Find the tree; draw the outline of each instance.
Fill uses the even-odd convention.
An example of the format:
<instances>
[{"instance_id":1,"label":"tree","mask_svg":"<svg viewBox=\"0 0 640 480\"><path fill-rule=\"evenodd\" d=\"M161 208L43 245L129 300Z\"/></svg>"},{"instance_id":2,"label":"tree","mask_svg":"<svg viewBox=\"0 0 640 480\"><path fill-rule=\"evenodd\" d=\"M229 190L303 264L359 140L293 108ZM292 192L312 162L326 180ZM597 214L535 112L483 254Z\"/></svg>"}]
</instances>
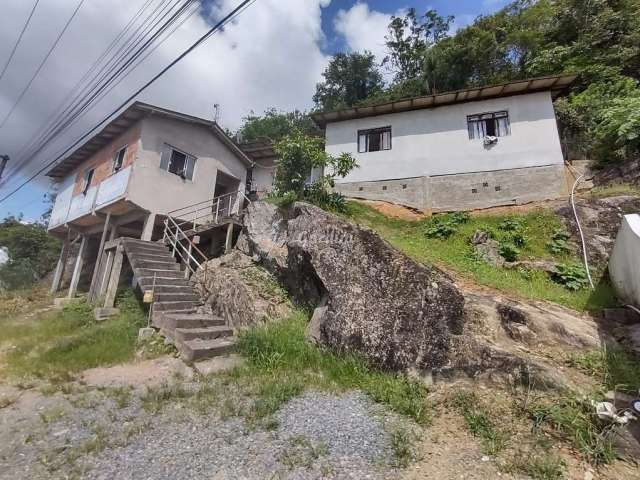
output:
<instances>
[{"instance_id":1,"label":"tree","mask_svg":"<svg viewBox=\"0 0 640 480\"><path fill-rule=\"evenodd\" d=\"M425 93L429 93L433 90L424 73L425 60L427 53L431 47L447 37L451 24L455 20L453 16L442 17L434 10L429 10L422 16L418 16L415 9L411 7L403 17L393 16L388 27L388 33L385 37L388 54L382 62L394 75L394 81L396 85L404 84L415 91L417 85L423 85L420 89Z\"/></svg>"},{"instance_id":2,"label":"tree","mask_svg":"<svg viewBox=\"0 0 640 480\"><path fill-rule=\"evenodd\" d=\"M21 288L41 279L54 268L59 252L59 241L47 233L45 226L37 223L31 224L22 223L20 219L15 217L8 217L0 223L0 247L6 248L9 258L7 262L0 267L0 285L4 288Z\"/></svg>"},{"instance_id":3,"label":"tree","mask_svg":"<svg viewBox=\"0 0 640 480\"><path fill-rule=\"evenodd\" d=\"M318 130L310 117L307 113L296 110L292 112L283 112L271 107L271 109L265 111L263 115L257 115L252 113L243 119L243 123L237 132L242 142L249 142L263 140L267 140L272 142L276 142L288 135L297 130L310 134L319 134Z\"/></svg>"},{"instance_id":4,"label":"tree","mask_svg":"<svg viewBox=\"0 0 640 480\"><path fill-rule=\"evenodd\" d=\"M383 91L384 83L382 76L375 63L375 56L371 53L366 51L362 53L339 53L333 56L323 74L324 81L317 84L315 94L313 98L317 108L324 111L329 111L356 105L369 97Z\"/></svg>"},{"instance_id":5,"label":"tree","mask_svg":"<svg viewBox=\"0 0 640 480\"><path fill-rule=\"evenodd\" d=\"M356 161L351 154L344 153L336 157L325 152L323 139L306 135L299 131L295 131L275 144L275 151L278 157L277 164L277 172L274 183L275 194L288 202L303 199L329 210L341 210L344 206L344 200L342 196L330 191L336 177L345 177L352 169L357 167ZM310 185L308 181L312 170L323 170L323 175Z\"/></svg>"}]
</instances>

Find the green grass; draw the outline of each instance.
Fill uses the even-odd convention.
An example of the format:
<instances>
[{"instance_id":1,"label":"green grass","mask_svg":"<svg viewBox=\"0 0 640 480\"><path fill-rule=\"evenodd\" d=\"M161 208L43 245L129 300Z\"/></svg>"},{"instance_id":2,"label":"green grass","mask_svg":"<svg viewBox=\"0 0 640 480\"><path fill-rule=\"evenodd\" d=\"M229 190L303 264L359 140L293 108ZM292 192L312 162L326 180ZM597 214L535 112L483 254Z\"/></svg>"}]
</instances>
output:
<instances>
[{"instance_id":1,"label":"green grass","mask_svg":"<svg viewBox=\"0 0 640 480\"><path fill-rule=\"evenodd\" d=\"M508 463L504 471L511 473L520 472L526 474L535 480L560 480L564 478L564 473L566 466L566 462L560 457L548 451L542 452L526 452L517 454Z\"/></svg>"},{"instance_id":2,"label":"green grass","mask_svg":"<svg viewBox=\"0 0 640 480\"><path fill-rule=\"evenodd\" d=\"M488 454L495 455L502 451L507 445L509 438L508 434L498 427L496 423L488 411L484 409L476 395L471 392L461 391L456 393L453 399L453 404L463 416L467 427L473 435L480 438L482 443L483 451Z\"/></svg>"},{"instance_id":3,"label":"green grass","mask_svg":"<svg viewBox=\"0 0 640 480\"><path fill-rule=\"evenodd\" d=\"M569 361L570 365L578 368L584 371L598 379L603 387L609 390L614 390L626 393L632 395L636 395L640 389L640 360L620 347L607 347L600 350L596 350L582 354L573 356Z\"/></svg>"},{"instance_id":4,"label":"green grass","mask_svg":"<svg viewBox=\"0 0 640 480\"><path fill-rule=\"evenodd\" d=\"M598 186L593 188L590 192L591 196L598 198L603 198L622 195L627 195L640 196L640 187L631 184L619 183L602 186Z\"/></svg>"},{"instance_id":5,"label":"green grass","mask_svg":"<svg viewBox=\"0 0 640 480\"><path fill-rule=\"evenodd\" d=\"M10 344L11 346L4 358L6 365L4 372L13 377L33 377L51 380L69 379L72 374L88 368L119 363L130 360L134 357L136 346L138 328L146 323L144 314L132 292L127 291L118 298L118 306L122 309L120 314L100 323L94 321L91 306L84 302L73 303L65 307L62 311L48 312L28 318L5 318L0 320L0 344Z\"/></svg>"},{"instance_id":6,"label":"green grass","mask_svg":"<svg viewBox=\"0 0 640 480\"><path fill-rule=\"evenodd\" d=\"M367 206L357 202L348 202L346 218L374 229L394 246L417 261L434 264L456 272L460 277L529 299L541 299L561 304L579 310L597 310L615 304L613 288L604 280L599 280L595 291L586 288L575 291L571 291L556 283L544 272L537 270L524 270L497 268L478 258L469 240L476 230L484 230L499 238L508 235L500 227L503 222L515 221L521 225L521 231L526 241L525 245L518 248L520 252L519 259L544 259L560 263L579 262L574 253L555 255L550 252L547 245L556 230L563 227L559 217L549 210L541 209L522 214L473 216L465 223L457 225L455 233L445 239L428 237L425 233L436 220L438 216L414 222L388 217ZM601 274L596 274L597 281Z\"/></svg>"},{"instance_id":7,"label":"green grass","mask_svg":"<svg viewBox=\"0 0 640 480\"><path fill-rule=\"evenodd\" d=\"M385 404L398 413L408 416L420 423L425 423L428 419L425 388L403 375L383 372L370 367L364 359L354 355L337 355L306 342L304 334L308 316L304 312L296 311L289 317L265 326L253 328L240 335L238 350L248 358L248 364L231 373L235 380L253 382L256 386L257 399L253 405L251 415L257 418L263 418L275 412L281 405L307 388L331 390L343 390L358 389L369 395L374 401Z\"/></svg>"}]
</instances>

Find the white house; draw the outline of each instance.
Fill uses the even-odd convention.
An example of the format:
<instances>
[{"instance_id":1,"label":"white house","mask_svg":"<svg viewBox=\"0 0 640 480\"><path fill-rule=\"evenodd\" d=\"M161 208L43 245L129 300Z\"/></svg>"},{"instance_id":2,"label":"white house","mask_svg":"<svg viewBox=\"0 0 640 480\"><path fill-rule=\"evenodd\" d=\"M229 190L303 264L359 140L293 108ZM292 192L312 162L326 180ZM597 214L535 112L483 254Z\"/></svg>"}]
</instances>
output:
<instances>
[{"instance_id":1,"label":"white house","mask_svg":"<svg viewBox=\"0 0 640 480\"><path fill-rule=\"evenodd\" d=\"M353 154L359 166L346 177L337 180L335 189L349 197L389 201L427 211L462 210L523 203L560 197L567 193L564 162L552 101L555 95L576 79L575 75L546 77L406 99L372 106L351 108L334 112L313 114L314 121L326 130L326 152L335 155L345 152Z\"/></svg>"}]
</instances>

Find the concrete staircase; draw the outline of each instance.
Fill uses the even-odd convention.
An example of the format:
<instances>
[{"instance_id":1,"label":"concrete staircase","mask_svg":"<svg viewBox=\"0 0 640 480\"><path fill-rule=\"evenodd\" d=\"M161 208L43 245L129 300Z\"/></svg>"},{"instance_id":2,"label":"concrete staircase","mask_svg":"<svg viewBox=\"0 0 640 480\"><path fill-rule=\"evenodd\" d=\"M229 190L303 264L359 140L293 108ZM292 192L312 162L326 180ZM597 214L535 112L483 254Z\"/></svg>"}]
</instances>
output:
<instances>
[{"instance_id":1,"label":"concrete staircase","mask_svg":"<svg viewBox=\"0 0 640 480\"><path fill-rule=\"evenodd\" d=\"M124 238L123 243L125 253L133 269L134 275L142 291L155 289L155 300L153 304L153 325L160 329L161 333L173 341L185 360L192 361L231 353L235 344L233 330L226 325L224 320L209 314L199 313L200 302L199 297L190 281L184 278L184 273L166 245L160 243Z\"/></svg>"}]
</instances>

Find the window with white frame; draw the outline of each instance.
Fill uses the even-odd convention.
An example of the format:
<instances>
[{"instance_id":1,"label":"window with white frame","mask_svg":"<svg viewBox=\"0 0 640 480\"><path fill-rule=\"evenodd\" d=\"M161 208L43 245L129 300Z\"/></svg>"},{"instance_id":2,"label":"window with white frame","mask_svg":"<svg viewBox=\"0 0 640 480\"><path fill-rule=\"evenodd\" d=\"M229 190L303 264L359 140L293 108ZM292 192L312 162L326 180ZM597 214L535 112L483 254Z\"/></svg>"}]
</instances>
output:
<instances>
[{"instance_id":1,"label":"window with white frame","mask_svg":"<svg viewBox=\"0 0 640 480\"><path fill-rule=\"evenodd\" d=\"M92 180L94 175L94 168L90 168L85 171L83 177L82 190L82 194L85 195L88 191L91 185Z\"/></svg>"},{"instance_id":2,"label":"window with white frame","mask_svg":"<svg viewBox=\"0 0 640 480\"><path fill-rule=\"evenodd\" d=\"M117 172L122 169L126 152L127 146L125 145L116 151L113 156L113 173Z\"/></svg>"},{"instance_id":3,"label":"window with white frame","mask_svg":"<svg viewBox=\"0 0 640 480\"><path fill-rule=\"evenodd\" d=\"M358 153L381 151L382 150L390 150L392 145L391 126L387 127L358 131Z\"/></svg>"},{"instance_id":4,"label":"window with white frame","mask_svg":"<svg viewBox=\"0 0 640 480\"><path fill-rule=\"evenodd\" d=\"M509 115L507 111L499 111L501 112L496 112L472 115L467 117L469 139L482 139L488 136L499 137L511 135Z\"/></svg>"},{"instance_id":5,"label":"window with white frame","mask_svg":"<svg viewBox=\"0 0 640 480\"><path fill-rule=\"evenodd\" d=\"M196 159L195 157L168 145L165 144L162 155L160 167L161 169L187 180L193 180Z\"/></svg>"}]
</instances>

